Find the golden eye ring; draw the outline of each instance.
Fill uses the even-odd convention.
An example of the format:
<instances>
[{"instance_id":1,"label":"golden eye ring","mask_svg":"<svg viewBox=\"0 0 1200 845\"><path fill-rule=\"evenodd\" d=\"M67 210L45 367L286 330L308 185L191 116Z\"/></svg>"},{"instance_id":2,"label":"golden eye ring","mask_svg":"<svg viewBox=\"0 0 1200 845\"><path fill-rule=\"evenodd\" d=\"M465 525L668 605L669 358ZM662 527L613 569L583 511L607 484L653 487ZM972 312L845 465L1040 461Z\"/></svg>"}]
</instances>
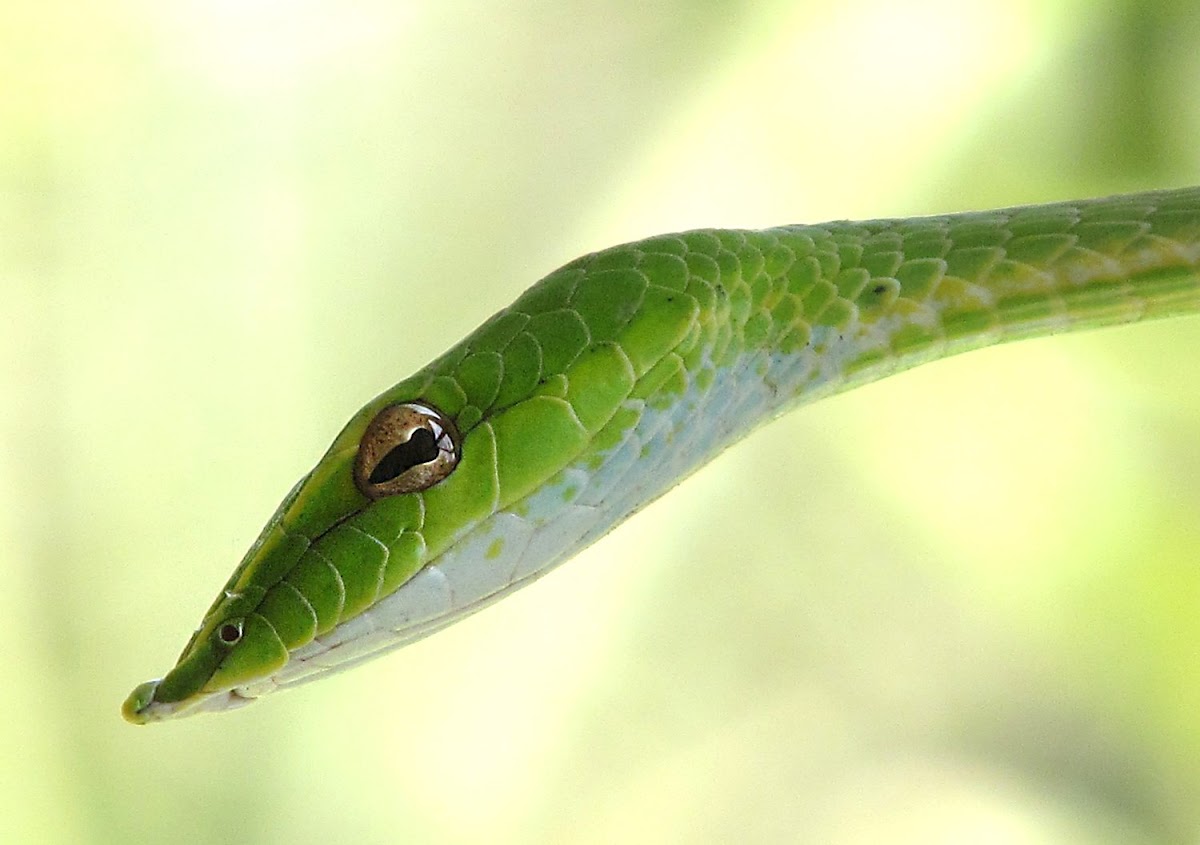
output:
<instances>
[{"instance_id":1,"label":"golden eye ring","mask_svg":"<svg viewBox=\"0 0 1200 845\"><path fill-rule=\"evenodd\" d=\"M354 481L359 491L372 500L427 489L443 480L453 471L461 456L460 437L452 420L431 405L416 402L391 405L381 410L369 424L361 440L354 467Z\"/></svg>"}]
</instances>

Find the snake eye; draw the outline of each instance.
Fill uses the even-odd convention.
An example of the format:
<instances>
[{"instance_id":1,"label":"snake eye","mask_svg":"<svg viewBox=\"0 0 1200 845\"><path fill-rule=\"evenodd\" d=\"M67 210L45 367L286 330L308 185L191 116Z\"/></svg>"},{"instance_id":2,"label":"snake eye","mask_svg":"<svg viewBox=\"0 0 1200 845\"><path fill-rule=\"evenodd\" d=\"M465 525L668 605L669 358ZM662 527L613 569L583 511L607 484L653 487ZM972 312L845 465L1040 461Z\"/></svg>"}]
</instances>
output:
<instances>
[{"instance_id":1,"label":"snake eye","mask_svg":"<svg viewBox=\"0 0 1200 845\"><path fill-rule=\"evenodd\" d=\"M369 424L360 443L354 467L354 480L359 490L371 499L424 490L443 480L452 472L460 457L459 435L453 423L437 409L424 404L405 403L385 407Z\"/></svg>"}]
</instances>

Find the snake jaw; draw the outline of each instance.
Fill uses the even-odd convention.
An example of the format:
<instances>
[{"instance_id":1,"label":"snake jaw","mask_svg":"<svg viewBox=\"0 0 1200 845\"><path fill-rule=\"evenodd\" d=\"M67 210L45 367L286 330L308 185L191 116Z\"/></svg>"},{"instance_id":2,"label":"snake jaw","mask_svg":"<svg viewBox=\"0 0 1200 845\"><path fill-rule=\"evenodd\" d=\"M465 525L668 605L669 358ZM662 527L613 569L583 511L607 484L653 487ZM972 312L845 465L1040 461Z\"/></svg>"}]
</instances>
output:
<instances>
[{"instance_id":1,"label":"snake jaw","mask_svg":"<svg viewBox=\"0 0 1200 845\"><path fill-rule=\"evenodd\" d=\"M204 693L178 701L167 702L154 700L154 694L161 679L156 679L139 684L122 705L122 715L129 722L135 724L147 724L183 716L207 712L220 712L240 708L253 702L259 697L253 688L236 688L214 693Z\"/></svg>"}]
</instances>

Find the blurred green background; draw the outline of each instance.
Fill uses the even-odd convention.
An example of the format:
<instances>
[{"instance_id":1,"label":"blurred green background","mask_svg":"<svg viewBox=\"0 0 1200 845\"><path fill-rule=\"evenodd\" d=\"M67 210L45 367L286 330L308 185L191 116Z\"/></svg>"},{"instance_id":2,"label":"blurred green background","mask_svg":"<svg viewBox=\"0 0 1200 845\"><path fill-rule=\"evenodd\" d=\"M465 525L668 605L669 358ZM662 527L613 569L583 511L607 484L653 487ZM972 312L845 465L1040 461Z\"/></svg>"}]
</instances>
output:
<instances>
[{"instance_id":1,"label":"blurred green background","mask_svg":"<svg viewBox=\"0 0 1200 845\"><path fill-rule=\"evenodd\" d=\"M0 4L0 527L4 644L0 656L0 842L823 842L1161 843L1194 841L1200 827L1200 416L1193 360L1200 356L1198 318L1018 344L943 362L804 409L753 437L563 569L483 614L380 662L236 713L134 729L117 708L135 682L163 673L273 507L361 403L433 357L554 266L589 250L664 230L941 212L1200 182L1200 20L1190 3L913 0L909 2L409 2L306 0L51 2Z\"/></svg>"}]
</instances>

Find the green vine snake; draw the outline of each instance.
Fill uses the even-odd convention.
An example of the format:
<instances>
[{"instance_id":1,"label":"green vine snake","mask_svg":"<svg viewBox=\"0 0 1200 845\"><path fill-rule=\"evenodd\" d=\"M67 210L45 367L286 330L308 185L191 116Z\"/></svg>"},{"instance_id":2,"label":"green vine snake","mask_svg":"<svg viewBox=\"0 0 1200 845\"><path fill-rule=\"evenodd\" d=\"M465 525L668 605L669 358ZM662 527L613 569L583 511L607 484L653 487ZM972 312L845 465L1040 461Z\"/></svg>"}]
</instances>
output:
<instances>
[{"instance_id":1,"label":"green vine snake","mask_svg":"<svg viewBox=\"0 0 1200 845\"><path fill-rule=\"evenodd\" d=\"M583 256L549 275L431 364L377 397L355 414L317 465L288 494L205 615L175 665L163 678L139 685L124 703L123 716L138 723L241 706L275 690L306 683L419 639L529 583L592 542L759 425L799 405L941 357L1004 341L1200 310L1200 187L924 218L786 226L763 230L701 230L656 237Z\"/></svg>"}]
</instances>

